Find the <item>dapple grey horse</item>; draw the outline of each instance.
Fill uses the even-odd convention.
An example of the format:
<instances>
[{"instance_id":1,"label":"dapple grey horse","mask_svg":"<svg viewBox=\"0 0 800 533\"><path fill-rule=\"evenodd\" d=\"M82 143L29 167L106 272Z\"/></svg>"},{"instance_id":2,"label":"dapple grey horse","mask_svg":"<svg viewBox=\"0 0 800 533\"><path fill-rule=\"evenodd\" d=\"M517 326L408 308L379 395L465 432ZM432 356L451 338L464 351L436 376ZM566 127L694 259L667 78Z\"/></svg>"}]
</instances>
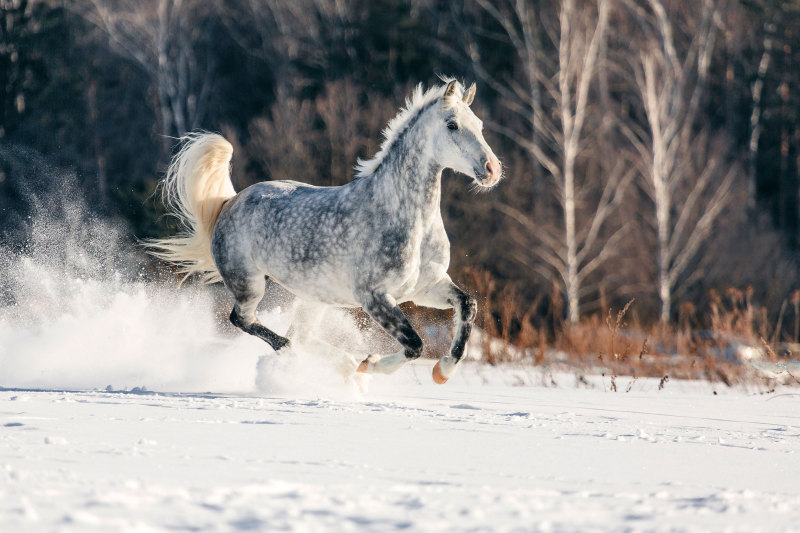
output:
<instances>
[{"instance_id":1,"label":"dapple grey horse","mask_svg":"<svg viewBox=\"0 0 800 533\"><path fill-rule=\"evenodd\" d=\"M454 80L423 92L419 85L400 113L388 124L380 151L370 160L357 162L355 180L340 187L318 187L294 181L272 181L257 183L236 194L230 180L231 145L221 136L208 133L187 134L162 183L165 203L182 223L184 232L174 237L149 242L152 254L179 265L184 274L201 273L208 282L222 280L236 300L229 320L243 331L263 339L278 352L309 333L307 328L291 327L286 338L261 325L255 313L269 278L303 301L343 307L360 307L402 345L402 351L382 356L371 355L359 364L351 355L350 371L390 373L421 354L423 343L397 304L404 302L441 309L454 309L455 332L449 353L442 356L433 369L433 378L438 384L449 380L462 356L476 316L476 300L453 283L447 272L450 259L450 245L440 212L442 169L449 168L472 177L477 188L492 188L502 177L501 164L482 136L482 123L469 108L475 96L475 84L466 89Z\"/></svg>"}]
</instances>

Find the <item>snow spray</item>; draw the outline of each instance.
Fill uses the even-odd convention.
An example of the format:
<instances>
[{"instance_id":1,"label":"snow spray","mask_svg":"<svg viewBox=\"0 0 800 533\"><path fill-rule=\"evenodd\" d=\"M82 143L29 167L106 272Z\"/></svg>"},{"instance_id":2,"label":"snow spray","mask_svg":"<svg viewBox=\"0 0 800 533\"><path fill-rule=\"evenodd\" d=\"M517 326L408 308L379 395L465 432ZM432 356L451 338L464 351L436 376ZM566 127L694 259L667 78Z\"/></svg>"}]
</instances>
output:
<instances>
[{"instance_id":1,"label":"snow spray","mask_svg":"<svg viewBox=\"0 0 800 533\"><path fill-rule=\"evenodd\" d=\"M297 349L290 359L275 354L262 340L240 333L226 322L231 301L223 289L189 283L179 288L175 276L148 266L145 258L124 223L93 216L70 178L56 175L48 177L64 182L57 195L34 199L25 246L17 250L0 243L0 387L11 388L84 390L91 389L185 392L247 393L302 396L350 396L360 389L325 363L325 355ZM363 346L362 332L347 313L333 310L325 314L325 323L342 335ZM262 321L277 331L285 332L289 325L289 314L279 307L259 313Z\"/></svg>"}]
</instances>

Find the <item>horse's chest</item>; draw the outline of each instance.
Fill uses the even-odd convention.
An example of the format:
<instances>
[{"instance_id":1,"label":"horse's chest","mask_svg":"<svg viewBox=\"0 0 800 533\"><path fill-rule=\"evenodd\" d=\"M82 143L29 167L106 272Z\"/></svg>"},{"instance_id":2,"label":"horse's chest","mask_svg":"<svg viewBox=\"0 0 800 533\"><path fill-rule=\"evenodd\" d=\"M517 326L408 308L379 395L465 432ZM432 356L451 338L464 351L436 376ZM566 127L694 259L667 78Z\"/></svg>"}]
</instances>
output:
<instances>
[{"instance_id":1,"label":"horse's chest","mask_svg":"<svg viewBox=\"0 0 800 533\"><path fill-rule=\"evenodd\" d=\"M441 223L435 222L427 227L422 226L417 231L411 232L400 238L396 235L384 236L385 244L382 248L385 252L385 257L388 263L388 270L394 273L393 279L394 293L399 298L415 293L422 286L428 286L439 280L446 272L449 262L449 241Z\"/></svg>"}]
</instances>

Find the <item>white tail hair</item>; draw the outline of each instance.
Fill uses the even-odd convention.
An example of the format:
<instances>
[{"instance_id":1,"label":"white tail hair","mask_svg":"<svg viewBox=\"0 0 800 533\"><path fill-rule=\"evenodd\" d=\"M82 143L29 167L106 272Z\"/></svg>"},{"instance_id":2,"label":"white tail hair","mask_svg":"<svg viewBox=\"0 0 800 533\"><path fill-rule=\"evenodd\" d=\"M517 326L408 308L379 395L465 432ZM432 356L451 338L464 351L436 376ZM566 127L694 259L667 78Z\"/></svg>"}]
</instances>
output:
<instances>
[{"instance_id":1,"label":"white tail hair","mask_svg":"<svg viewBox=\"0 0 800 533\"><path fill-rule=\"evenodd\" d=\"M181 137L182 147L174 157L160 186L164 203L169 213L178 219L183 230L173 237L149 240L145 244L150 254L178 266L178 271L184 274L181 283L194 273L201 274L204 282L211 283L222 281L214 262L210 250L213 229L225 202L236 194L230 178L230 163L233 151L232 145L220 135L204 132L192 132Z\"/></svg>"}]
</instances>

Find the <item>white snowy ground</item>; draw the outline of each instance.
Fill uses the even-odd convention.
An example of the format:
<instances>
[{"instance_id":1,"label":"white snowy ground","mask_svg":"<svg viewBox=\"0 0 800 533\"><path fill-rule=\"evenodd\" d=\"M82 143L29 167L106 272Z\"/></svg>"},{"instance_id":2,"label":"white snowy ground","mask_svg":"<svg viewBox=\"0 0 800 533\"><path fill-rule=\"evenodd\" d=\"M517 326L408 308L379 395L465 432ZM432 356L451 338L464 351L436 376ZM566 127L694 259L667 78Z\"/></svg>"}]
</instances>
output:
<instances>
[{"instance_id":1,"label":"white snowy ground","mask_svg":"<svg viewBox=\"0 0 800 533\"><path fill-rule=\"evenodd\" d=\"M443 387L432 384L430 360L407 366L395 375L374 377L365 395L302 350L295 359L275 358L259 339L224 330L214 310L230 306L203 287L176 287L173 279L157 280L142 270L123 227L89 218L82 202L65 202L61 209L44 209L32 220L31 241L24 254L0 247L0 388L0 475L0 533L32 531L337 531L667 531L800 531L800 397L787 388L768 395L721 389L702 383L670 382L660 391L656 381L618 379L616 394L599 377L590 381L595 388L577 388L575 375L550 376L535 368L491 368L469 362ZM362 332L348 318L326 315L330 335L354 350ZM289 326L283 315L266 313L261 319L281 334Z\"/></svg>"},{"instance_id":2,"label":"white snowy ground","mask_svg":"<svg viewBox=\"0 0 800 533\"><path fill-rule=\"evenodd\" d=\"M448 384L436 387L430 380L431 361L421 361L392 376L374 377L363 396L351 385L327 383L321 388L295 386L294 390L234 394L4 390L0 394L0 531L451 531L800 531L800 397L783 393L761 395L715 388L708 384L670 381L660 392L656 381L638 379L626 394L628 379L618 379L619 393L610 392L599 377L591 388L576 388L573 375L556 376L557 388L537 369L492 368L468 362ZM269 368L276 381L292 379L286 367Z\"/></svg>"}]
</instances>

